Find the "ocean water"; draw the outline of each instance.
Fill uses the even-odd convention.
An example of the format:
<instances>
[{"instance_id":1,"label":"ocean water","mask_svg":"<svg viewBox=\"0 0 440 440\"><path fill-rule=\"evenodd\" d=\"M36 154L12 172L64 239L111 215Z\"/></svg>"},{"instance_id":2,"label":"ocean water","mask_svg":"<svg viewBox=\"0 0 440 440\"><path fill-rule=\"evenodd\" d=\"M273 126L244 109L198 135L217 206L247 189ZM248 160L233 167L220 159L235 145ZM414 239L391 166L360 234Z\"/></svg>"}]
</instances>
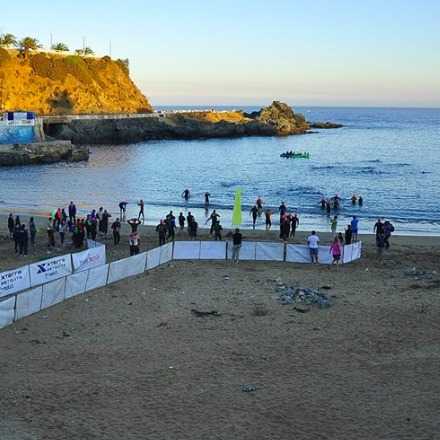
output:
<instances>
[{"instance_id":1,"label":"ocean water","mask_svg":"<svg viewBox=\"0 0 440 440\"><path fill-rule=\"evenodd\" d=\"M300 214L300 229L329 230L329 219L319 208L320 197L340 194L344 203L338 214L341 230L353 215L359 215L362 232L371 231L375 218L380 217L392 219L399 234L440 234L440 109L330 108L294 108L303 113L309 121L332 121L344 124L343 129L319 130L312 134L281 138L253 137L248 138L149 142L127 145L91 147L91 157L88 163L64 164L0 168L0 209L33 212L47 212L72 200L85 212L103 205L116 215L118 201L127 199L129 215L137 213L136 201L142 198L146 204L147 221L154 224L171 209L174 213L192 211L202 227L204 222L203 195L205 191L211 193L211 206L220 212L224 226L229 227L235 188L242 188L245 226L250 226L249 209L259 195L267 205L277 209L281 201ZM310 152L311 160L281 159L279 154L290 149ZM353 193L364 196L363 208L351 206L350 198ZM193 195L187 205L182 201L181 192L188 187Z\"/></svg>"}]
</instances>

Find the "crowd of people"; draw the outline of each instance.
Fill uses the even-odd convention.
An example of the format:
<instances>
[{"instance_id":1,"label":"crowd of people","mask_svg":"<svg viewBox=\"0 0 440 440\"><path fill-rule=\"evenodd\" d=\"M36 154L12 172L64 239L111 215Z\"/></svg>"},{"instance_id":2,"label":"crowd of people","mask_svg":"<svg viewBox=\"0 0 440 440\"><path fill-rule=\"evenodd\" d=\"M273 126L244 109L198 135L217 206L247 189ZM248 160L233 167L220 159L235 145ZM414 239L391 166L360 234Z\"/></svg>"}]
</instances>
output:
<instances>
[{"instance_id":1,"label":"crowd of people","mask_svg":"<svg viewBox=\"0 0 440 440\"><path fill-rule=\"evenodd\" d=\"M119 204L119 217L110 223L112 216L103 206L83 216L79 216L76 205L72 202L65 208L59 208L52 212L47 221L46 229L48 249L54 248L58 245L64 247L67 235L70 234L73 247L79 249L83 247L86 239L97 240L107 240L111 230L114 246L120 245L122 222L126 222L131 228L128 239L131 256L139 253L140 243L139 225L145 223L145 202L141 199L137 204L139 210L137 216L126 221L126 211L128 202L122 200ZM155 229L158 235L159 246L175 240L176 232L181 233L186 229L188 236L191 240L197 239L199 225L190 210L186 215L181 211L177 218L171 210L157 225ZM14 242L15 253L26 256L30 246L34 248L38 229L32 216L27 224L21 222L19 216L14 217L12 213L8 216L8 228L10 237ZM332 234L332 244L330 249L336 265L340 260L341 250L344 244L350 244L358 240L359 222L358 217L354 215L342 234L338 229L338 215L334 215L330 220L330 230ZM294 237L301 221L296 210L289 210L284 200L278 208L279 218L279 238L285 242ZM382 256L384 249L390 248L390 237L395 228L390 222L379 219L374 226L378 255ZM209 215L208 207L210 195L207 191L204 196L206 218L205 225L210 223L209 234L216 240L223 240L223 228L220 221L220 215L214 208ZM262 199L259 195L250 211L253 229L255 229L259 218L264 216L266 230L271 230L273 210L265 207ZM327 211L332 209L339 210L341 198L337 195L329 199L321 199L321 207ZM312 262L318 262L318 255L311 249L316 249L320 239L314 231L308 238L311 258ZM181 195L187 202L191 196L190 191L186 188ZM353 195L352 204L358 203L362 207L362 197ZM241 233L237 230L231 234L233 239L236 233L240 234L240 240L236 239L237 243L242 239ZM239 249L235 251L238 260Z\"/></svg>"}]
</instances>

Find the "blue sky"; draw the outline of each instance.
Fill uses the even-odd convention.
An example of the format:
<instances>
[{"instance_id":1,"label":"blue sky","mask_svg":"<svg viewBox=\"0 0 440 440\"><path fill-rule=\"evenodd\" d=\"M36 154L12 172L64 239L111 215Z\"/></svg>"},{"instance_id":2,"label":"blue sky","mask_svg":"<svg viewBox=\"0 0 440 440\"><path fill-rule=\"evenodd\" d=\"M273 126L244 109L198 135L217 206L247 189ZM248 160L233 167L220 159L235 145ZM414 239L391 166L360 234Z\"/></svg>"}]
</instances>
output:
<instances>
[{"instance_id":1,"label":"blue sky","mask_svg":"<svg viewBox=\"0 0 440 440\"><path fill-rule=\"evenodd\" d=\"M48 46L51 32L54 40L66 42L71 48L81 48L83 35L98 54L108 54L110 40L113 57L129 58L133 79L154 105L173 104L259 104L264 104L274 99L281 99L293 105L428 106L440 108L440 0L409 1L405 0L326 1L280 0L213 0L209 1L171 0L164 2L145 0L83 0L56 2L52 0L25 1L18 4L2 2L0 18L0 32L11 32L20 37L32 35Z\"/></svg>"}]
</instances>

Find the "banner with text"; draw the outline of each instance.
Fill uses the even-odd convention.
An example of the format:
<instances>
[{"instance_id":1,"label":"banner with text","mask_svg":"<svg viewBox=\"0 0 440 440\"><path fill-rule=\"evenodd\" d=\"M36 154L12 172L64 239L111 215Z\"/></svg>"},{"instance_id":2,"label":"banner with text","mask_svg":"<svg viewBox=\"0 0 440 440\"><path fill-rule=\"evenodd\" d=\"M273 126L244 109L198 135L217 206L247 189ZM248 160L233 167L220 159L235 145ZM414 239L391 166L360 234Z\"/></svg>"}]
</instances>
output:
<instances>
[{"instance_id":1,"label":"banner with text","mask_svg":"<svg viewBox=\"0 0 440 440\"><path fill-rule=\"evenodd\" d=\"M97 247L93 247L81 252L72 254L73 266L74 272L78 272L86 270L106 264L106 249L104 245L102 245Z\"/></svg>"},{"instance_id":2,"label":"banner with text","mask_svg":"<svg viewBox=\"0 0 440 440\"><path fill-rule=\"evenodd\" d=\"M56 257L36 263L30 265L30 273L31 285L32 287L37 285L46 283L55 280L72 273L71 254L67 255L61 256Z\"/></svg>"},{"instance_id":3,"label":"banner with text","mask_svg":"<svg viewBox=\"0 0 440 440\"><path fill-rule=\"evenodd\" d=\"M30 285L29 266L25 266L16 269L1 273L0 274L0 297L6 296L20 291L28 289Z\"/></svg>"}]
</instances>

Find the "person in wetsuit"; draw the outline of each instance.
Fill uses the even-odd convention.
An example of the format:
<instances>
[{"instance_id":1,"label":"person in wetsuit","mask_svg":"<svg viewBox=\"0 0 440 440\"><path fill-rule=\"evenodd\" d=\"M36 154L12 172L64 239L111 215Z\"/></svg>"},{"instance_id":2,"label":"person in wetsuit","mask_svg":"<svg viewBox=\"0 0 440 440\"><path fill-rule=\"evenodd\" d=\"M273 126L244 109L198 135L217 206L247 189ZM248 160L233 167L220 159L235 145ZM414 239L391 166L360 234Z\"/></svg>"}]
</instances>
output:
<instances>
[{"instance_id":1,"label":"person in wetsuit","mask_svg":"<svg viewBox=\"0 0 440 440\"><path fill-rule=\"evenodd\" d=\"M250 213L251 217L252 216L253 224L253 228L255 231L256 222L258 215L258 209L256 205L255 205L251 208Z\"/></svg>"},{"instance_id":2,"label":"person in wetsuit","mask_svg":"<svg viewBox=\"0 0 440 440\"><path fill-rule=\"evenodd\" d=\"M204 203L206 207L209 206L210 203L209 198L210 197L210 193L206 192L205 191L204 198Z\"/></svg>"},{"instance_id":3,"label":"person in wetsuit","mask_svg":"<svg viewBox=\"0 0 440 440\"><path fill-rule=\"evenodd\" d=\"M139 208L138 220L140 220L141 215L144 223L145 218L144 211L144 203L143 199L141 199L138 204Z\"/></svg>"},{"instance_id":4,"label":"person in wetsuit","mask_svg":"<svg viewBox=\"0 0 440 440\"><path fill-rule=\"evenodd\" d=\"M266 230L270 230L272 225L272 220L271 222L272 214L272 210L268 209L266 209L265 214L265 218Z\"/></svg>"},{"instance_id":5,"label":"person in wetsuit","mask_svg":"<svg viewBox=\"0 0 440 440\"><path fill-rule=\"evenodd\" d=\"M186 202L188 201L190 197L190 193L189 189L185 189L182 193L182 197Z\"/></svg>"},{"instance_id":6,"label":"person in wetsuit","mask_svg":"<svg viewBox=\"0 0 440 440\"><path fill-rule=\"evenodd\" d=\"M181 211L178 218L178 219L180 230L183 231L185 226L185 217Z\"/></svg>"}]
</instances>

